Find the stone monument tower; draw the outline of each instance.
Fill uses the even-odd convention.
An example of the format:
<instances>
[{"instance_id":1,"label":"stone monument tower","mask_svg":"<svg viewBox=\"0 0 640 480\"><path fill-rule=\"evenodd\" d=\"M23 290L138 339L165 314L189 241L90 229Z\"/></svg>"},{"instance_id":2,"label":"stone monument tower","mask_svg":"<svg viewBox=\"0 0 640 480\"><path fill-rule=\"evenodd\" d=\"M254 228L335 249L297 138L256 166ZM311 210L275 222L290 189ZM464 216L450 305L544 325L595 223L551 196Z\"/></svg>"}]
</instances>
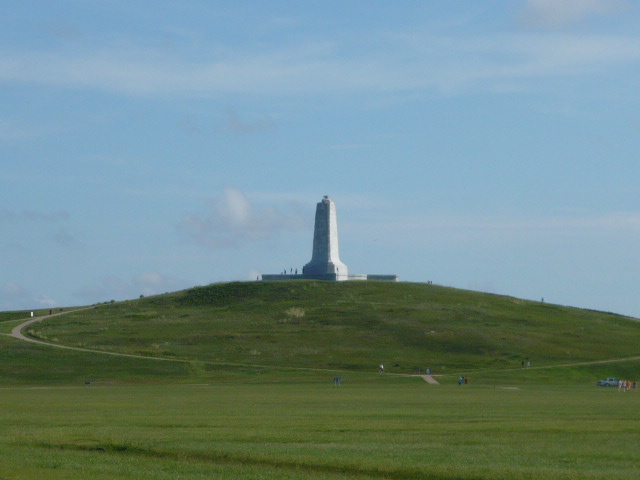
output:
<instances>
[{"instance_id":1,"label":"stone monument tower","mask_svg":"<svg viewBox=\"0 0 640 480\"><path fill-rule=\"evenodd\" d=\"M397 275L365 274L349 274L347 266L339 259L337 219L335 203L325 195L316 207L312 257L310 262L303 267L301 275L296 268L295 275L292 268L288 274L286 270L278 274L262 274L260 278L264 281L299 280L317 280L340 281L353 280L392 281L396 282L400 280Z\"/></svg>"},{"instance_id":2,"label":"stone monument tower","mask_svg":"<svg viewBox=\"0 0 640 480\"><path fill-rule=\"evenodd\" d=\"M334 203L326 194L316 207L312 257L311 261L303 267L303 275L308 278L312 278L341 281L349 279L348 268L339 258L338 235L336 209Z\"/></svg>"}]
</instances>

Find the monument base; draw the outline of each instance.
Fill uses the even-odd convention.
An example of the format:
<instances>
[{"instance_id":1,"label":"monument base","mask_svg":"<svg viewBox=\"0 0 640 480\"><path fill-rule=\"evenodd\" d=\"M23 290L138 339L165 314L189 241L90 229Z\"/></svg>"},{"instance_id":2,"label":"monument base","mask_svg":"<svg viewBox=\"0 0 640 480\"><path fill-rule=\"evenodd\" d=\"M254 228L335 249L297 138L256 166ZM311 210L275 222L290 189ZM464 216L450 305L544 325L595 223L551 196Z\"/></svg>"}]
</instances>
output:
<instances>
[{"instance_id":1,"label":"monument base","mask_svg":"<svg viewBox=\"0 0 640 480\"><path fill-rule=\"evenodd\" d=\"M264 274L260 277L262 281L304 280L342 281L382 281L399 282L399 275L360 274L351 274L347 276L334 274L317 275L297 274Z\"/></svg>"}]
</instances>

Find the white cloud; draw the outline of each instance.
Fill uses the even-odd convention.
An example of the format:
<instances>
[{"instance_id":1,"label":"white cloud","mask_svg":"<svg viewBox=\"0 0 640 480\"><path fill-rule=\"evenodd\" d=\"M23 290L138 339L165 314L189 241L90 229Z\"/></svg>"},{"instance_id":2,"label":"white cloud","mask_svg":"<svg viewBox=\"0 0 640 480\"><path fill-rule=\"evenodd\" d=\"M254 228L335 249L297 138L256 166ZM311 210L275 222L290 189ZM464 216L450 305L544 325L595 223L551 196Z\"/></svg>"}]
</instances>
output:
<instances>
[{"instance_id":1,"label":"white cloud","mask_svg":"<svg viewBox=\"0 0 640 480\"><path fill-rule=\"evenodd\" d=\"M506 82L566 75L577 71L608 73L611 68L640 60L640 38L612 35L564 34L505 34L462 38L423 32L419 33L388 35L383 42L370 43L370 48L349 52L349 45L307 43L297 47L275 46L260 52L245 50L219 49L223 54L203 53L202 60L196 61L169 51L114 47L78 53L15 51L0 52L0 84L39 84L74 89L92 89L127 95L218 97L230 94L290 95L325 94L384 93L428 90L450 92L465 88L484 88ZM275 123L267 116L245 120L229 109L224 127L242 133L275 129ZM20 135L5 126L5 137Z\"/></svg>"},{"instance_id":2,"label":"white cloud","mask_svg":"<svg viewBox=\"0 0 640 480\"><path fill-rule=\"evenodd\" d=\"M203 246L212 247L229 247L266 239L280 232L299 230L305 225L305 217L294 207L290 204L284 204L285 210L267 205L255 208L244 193L234 188L226 187L222 195L212 202L207 212L200 214L187 214L178 225L178 229L194 242Z\"/></svg>"},{"instance_id":3,"label":"white cloud","mask_svg":"<svg viewBox=\"0 0 640 480\"><path fill-rule=\"evenodd\" d=\"M562 27L580 22L591 16L607 14L617 13L629 7L629 3L624 0L528 0L522 15L524 23L537 26Z\"/></svg>"},{"instance_id":4,"label":"white cloud","mask_svg":"<svg viewBox=\"0 0 640 480\"><path fill-rule=\"evenodd\" d=\"M603 73L617 65L637 64L640 60L640 38L631 38L619 36L558 33L554 34L505 34L476 38L471 41L467 39L435 37L423 34L406 35L400 40L412 49L414 62L413 73L407 77L414 80L414 88L424 88L430 86L425 82L430 81L433 87L446 91L469 89L491 89L509 82L529 89L540 79L562 77L579 73Z\"/></svg>"}]
</instances>

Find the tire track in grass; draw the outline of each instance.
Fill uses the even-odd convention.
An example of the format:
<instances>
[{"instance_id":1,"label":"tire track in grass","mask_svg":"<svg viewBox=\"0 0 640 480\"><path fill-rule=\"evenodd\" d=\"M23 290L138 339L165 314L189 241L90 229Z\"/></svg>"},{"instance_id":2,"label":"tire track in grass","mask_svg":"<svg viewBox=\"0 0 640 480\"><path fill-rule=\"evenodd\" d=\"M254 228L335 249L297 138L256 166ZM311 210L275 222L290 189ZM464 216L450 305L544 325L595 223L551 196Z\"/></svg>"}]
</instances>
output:
<instances>
[{"instance_id":1,"label":"tire track in grass","mask_svg":"<svg viewBox=\"0 0 640 480\"><path fill-rule=\"evenodd\" d=\"M160 449L136 446L123 443L100 443L96 442L83 444L38 442L32 445L41 448L53 450L97 453L115 458L122 457L142 458L214 465L230 465L243 467L252 466L269 468L277 472L297 473L304 472L308 474L325 475L333 478L340 477L391 480L419 479L440 480L463 480L462 476L452 475L448 472L426 471L417 468L407 467L363 466L350 463L323 463L310 461L303 459L274 458L266 455L256 456L232 452L216 451L201 452ZM472 476L463 478L480 480L481 477Z\"/></svg>"}]
</instances>

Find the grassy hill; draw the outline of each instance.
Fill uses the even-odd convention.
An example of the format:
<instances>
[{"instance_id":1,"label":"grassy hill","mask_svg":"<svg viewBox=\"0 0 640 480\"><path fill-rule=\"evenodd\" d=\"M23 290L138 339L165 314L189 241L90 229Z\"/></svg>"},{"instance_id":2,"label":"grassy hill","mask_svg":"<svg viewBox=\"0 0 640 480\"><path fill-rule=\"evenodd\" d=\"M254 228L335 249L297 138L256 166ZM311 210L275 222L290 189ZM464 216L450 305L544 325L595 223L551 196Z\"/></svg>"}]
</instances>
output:
<instances>
[{"instance_id":1,"label":"grassy hill","mask_svg":"<svg viewBox=\"0 0 640 480\"><path fill-rule=\"evenodd\" d=\"M71 350L29 343L6 335L30 313L0 312L0 357L1 423L4 435L0 439L0 478L129 479L205 478L334 480L426 479L600 479L637 477L638 392L595 387L596 378L610 376L638 379L640 322L621 316L423 284L358 282L336 283L294 282L216 284L150 298L100 305L95 308L50 318L31 327L31 334L42 339L87 350ZM413 377L376 373L381 361L390 373L413 373L414 367L433 369L442 385L435 387ZM459 387L454 384L459 373L471 376L471 385ZM344 377L343 387L335 389L331 380L336 374ZM519 367L528 358L532 368Z\"/></svg>"},{"instance_id":2,"label":"grassy hill","mask_svg":"<svg viewBox=\"0 0 640 480\"><path fill-rule=\"evenodd\" d=\"M408 283L284 281L280 282L238 282L212 285L154 297L101 305L94 309L51 319L30 327L29 334L42 340L84 348L184 361L187 366L173 365L171 375L216 375L223 371L257 372L264 367L276 368L364 372L374 372L381 362L389 373L412 373L417 369L431 368L436 375L491 371L494 379L503 372L519 369L523 360L531 362L533 367L553 366L639 356L640 323L628 317L431 285ZM586 377L590 379L611 374L637 376L638 361L612 366L604 364L592 367ZM584 367L576 367L562 374L585 376ZM157 372L169 368L154 366Z\"/></svg>"}]
</instances>

